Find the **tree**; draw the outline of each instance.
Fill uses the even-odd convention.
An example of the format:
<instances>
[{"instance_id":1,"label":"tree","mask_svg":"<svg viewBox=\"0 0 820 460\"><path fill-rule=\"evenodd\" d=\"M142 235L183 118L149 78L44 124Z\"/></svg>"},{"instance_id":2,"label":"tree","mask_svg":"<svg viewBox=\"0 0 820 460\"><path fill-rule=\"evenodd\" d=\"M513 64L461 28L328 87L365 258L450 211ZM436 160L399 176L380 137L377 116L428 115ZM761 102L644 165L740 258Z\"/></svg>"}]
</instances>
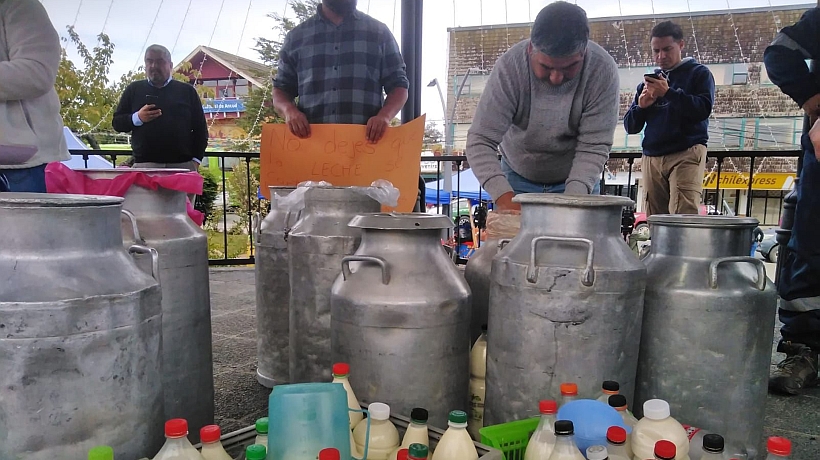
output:
<instances>
[{"instance_id":1,"label":"tree","mask_svg":"<svg viewBox=\"0 0 820 460\"><path fill-rule=\"evenodd\" d=\"M427 149L431 148L434 144L440 144L443 140L443 134L439 131L434 122L428 122L425 127L423 138L423 148Z\"/></svg>"}]
</instances>

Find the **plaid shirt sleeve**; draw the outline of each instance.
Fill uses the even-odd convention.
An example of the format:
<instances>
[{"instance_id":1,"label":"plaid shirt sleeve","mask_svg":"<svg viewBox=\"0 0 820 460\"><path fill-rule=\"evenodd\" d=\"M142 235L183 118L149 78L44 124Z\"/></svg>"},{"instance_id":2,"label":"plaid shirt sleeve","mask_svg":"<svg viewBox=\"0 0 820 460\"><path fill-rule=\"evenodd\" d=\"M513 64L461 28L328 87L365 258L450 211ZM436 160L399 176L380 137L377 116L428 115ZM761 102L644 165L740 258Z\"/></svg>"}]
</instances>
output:
<instances>
[{"instance_id":1,"label":"plaid shirt sleeve","mask_svg":"<svg viewBox=\"0 0 820 460\"><path fill-rule=\"evenodd\" d=\"M291 96L295 98L299 95L298 88L298 83L296 59L292 33L288 33L280 50L277 72L273 80L273 86L278 89L283 90Z\"/></svg>"},{"instance_id":2,"label":"plaid shirt sleeve","mask_svg":"<svg viewBox=\"0 0 820 460\"><path fill-rule=\"evenodd\" d=\"M395 88L409 88L409 81L407 77L405 64L398 45L394 37L387 27L383 25L383 30L382 34L384 38L384 56L382 60L381 79L380 83L384 88L385 93L388 94Z\"/></svg>"}]
</instances>

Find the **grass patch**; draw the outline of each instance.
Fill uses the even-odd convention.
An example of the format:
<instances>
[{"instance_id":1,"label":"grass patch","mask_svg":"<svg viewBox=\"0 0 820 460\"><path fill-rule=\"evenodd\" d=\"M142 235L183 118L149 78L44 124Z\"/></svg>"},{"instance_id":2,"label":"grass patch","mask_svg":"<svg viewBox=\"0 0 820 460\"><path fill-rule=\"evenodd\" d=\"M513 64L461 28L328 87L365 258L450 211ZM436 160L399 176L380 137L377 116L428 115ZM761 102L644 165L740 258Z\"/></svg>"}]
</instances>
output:
<instances>
[{"instance_id":1,"label":"grass patch","mask_svg":"<svg viewBox=\"0 0 820 460\"><path fill-rule=\"evenodd\" d=\"M225 252L224 233L209 229L206 231L208 238L208 247L209 259L237 258L248 254L250 249L250 240L248 235L242 234L233 235L229 233L227 236L228 240L227 251L227 255Z\"/></svg>"}]
</instances>

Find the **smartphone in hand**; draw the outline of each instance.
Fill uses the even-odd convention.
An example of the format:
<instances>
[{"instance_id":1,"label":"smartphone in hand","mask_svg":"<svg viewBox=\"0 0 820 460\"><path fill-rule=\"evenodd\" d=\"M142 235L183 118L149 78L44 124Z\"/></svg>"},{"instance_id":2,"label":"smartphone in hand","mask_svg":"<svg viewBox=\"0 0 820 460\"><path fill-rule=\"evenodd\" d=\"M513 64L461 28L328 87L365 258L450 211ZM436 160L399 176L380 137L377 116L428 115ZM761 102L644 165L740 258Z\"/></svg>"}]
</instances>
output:
<instances>
[{"instance_id":1,"label":"smartphone in hand","mask_svg":"<svg viewBox=\"0 0 820 460\"><path fill-rule=\"evenodd\" d=\"M146 95L145 98L145 103L149 105L154 105L154 110L158 109L162 109L159 106L158 100L158 96L154 95Z\"/></svg>"},{"instance_id":2,"label":"smartphone in hand","mask_svg":"<svg viewBox=\"0 0 820 460\"><path fill-rule=\"evenodd\" d=\"M661 76L654 73L647 73L643 75L646 78L650 78L658 80L663 79Z\"/></svg>"}]
</instances>

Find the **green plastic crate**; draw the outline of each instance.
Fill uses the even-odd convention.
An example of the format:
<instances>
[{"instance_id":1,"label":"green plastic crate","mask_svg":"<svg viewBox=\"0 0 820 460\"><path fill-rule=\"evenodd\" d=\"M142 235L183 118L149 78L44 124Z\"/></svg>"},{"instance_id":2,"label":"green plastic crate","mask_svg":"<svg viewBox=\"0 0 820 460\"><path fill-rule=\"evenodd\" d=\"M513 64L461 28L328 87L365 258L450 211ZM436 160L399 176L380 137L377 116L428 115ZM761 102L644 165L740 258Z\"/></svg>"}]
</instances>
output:
<instances>
[{"instance_id":1,"label":"green plastic crate","mask_svg":"<svg viewBox=\"0 0 820 460\"><path fill-rule=\"evenodd\" d=\"M479 430L481 437L481 443L499 450L504 454L505 460L523 460L528 442L532 434L536 429L541 417L533 417L527 419L496 425L484 427Z\"/></svg>"}]
</instances>

